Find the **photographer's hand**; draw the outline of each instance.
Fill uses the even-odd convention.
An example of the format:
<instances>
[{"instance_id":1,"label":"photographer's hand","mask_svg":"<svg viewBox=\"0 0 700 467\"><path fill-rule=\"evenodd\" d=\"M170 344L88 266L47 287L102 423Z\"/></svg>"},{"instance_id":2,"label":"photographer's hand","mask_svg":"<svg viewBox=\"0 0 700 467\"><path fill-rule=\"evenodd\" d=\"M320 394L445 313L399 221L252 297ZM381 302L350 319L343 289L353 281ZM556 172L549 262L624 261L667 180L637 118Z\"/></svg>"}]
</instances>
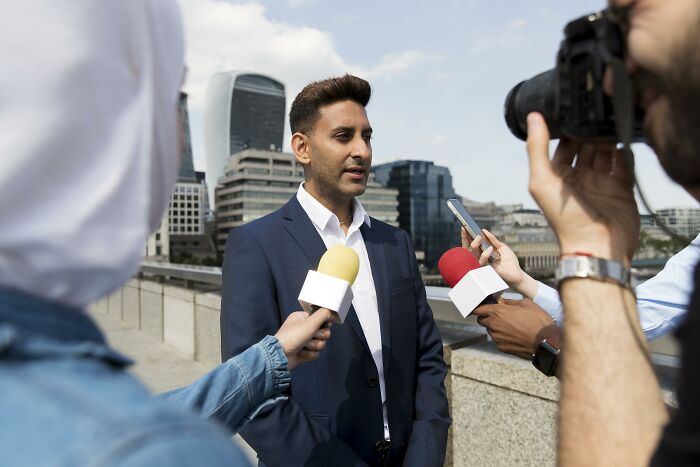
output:
<instances>
[{"instance_id":1,"label":"photographer's hand","mask_svg":"<svg viewBox=\"0 0 700 467\"><path fill-rule=\"evenodd\" d=\"M562 253L586 252L596 257L618 261L629 267L639 239L640 220L633 192L633 176L626 166L623 155L610 145L581 145L569 140L561 139L553 158L549 159L549 132L543 117L537 113L531 113L528 117L528 135L527 146L530 167L529 190L558 237Z\"/></svg>"},{"instance_id":2,"label":"photographer's hand","mask_svg":"<svg viewBox=\"0 0 700 467\"><path fill-rule=\"evenodd\" d=\"M644 337L640 327L633 292L615 283L590 279L576 279L562 282L560 290L566 323L563 329L566 354L558 370L561 381L561 395L559 405L558 463L564 467L582 464L639 466L648 465L667 417ZM638 240L640 221L633 193L633 178L621 155L610 146L580 146L568 140L561 140L552 161L548 156L549 133L545 122L540 114L529 114L528 119L528 148L530 168L529 189L557 235L563 253L585 252L601 258L619 261L629 267Z\"/></svg>"}]
</instances>

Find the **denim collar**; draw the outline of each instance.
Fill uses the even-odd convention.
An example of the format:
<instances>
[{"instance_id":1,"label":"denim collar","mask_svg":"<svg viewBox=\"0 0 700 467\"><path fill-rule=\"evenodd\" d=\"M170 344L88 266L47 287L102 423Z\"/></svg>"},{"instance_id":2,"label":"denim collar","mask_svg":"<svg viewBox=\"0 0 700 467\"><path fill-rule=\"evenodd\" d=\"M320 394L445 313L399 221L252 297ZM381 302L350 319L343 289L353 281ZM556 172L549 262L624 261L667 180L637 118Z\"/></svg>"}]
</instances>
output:
<instances>
[{"instance_id":1,"label":"denim collar","mask_svg":"<svg viewBox=\"0 0 700 467\"><path fill-rule=\"evenodd\" d=\"M31 296L21 292L0 288L0 354L9 349L11 354L18 353L24 357L77 356L100 358L118 366L130 365L131 360L113 350L108 346L104 336L97 326L83 310Z\"/></svg>"}]
</instances>

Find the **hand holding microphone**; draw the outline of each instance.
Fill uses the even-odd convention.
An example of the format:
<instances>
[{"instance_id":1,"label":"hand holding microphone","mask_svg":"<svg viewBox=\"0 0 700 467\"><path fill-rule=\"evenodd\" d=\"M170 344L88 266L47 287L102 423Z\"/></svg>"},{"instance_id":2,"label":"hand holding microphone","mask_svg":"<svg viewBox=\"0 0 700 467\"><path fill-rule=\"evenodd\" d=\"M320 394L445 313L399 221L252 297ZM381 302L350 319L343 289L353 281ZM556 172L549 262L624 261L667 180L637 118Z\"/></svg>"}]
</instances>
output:
<instances>
[{"instance_id":1,"label":"hand holding microphone","mask_svg":"<svg viewBox=\"0 0 700 467\"><path fill-rule=\"evenodd\" d=\"M337 245L328 249L321 258L317 271L310 270L300 292L298 299L303 309L309 313L313 313L320 308L326 308L331 311L333 321L343 324L353 299L352 285L359 271L359 258L357 254L351 247Z\"/></svg>"},{"instance_id":2,"label":"hand holding microphone","mask_svg":"<svg viewBox=\"0 0 700 467\"><path fill-rule=\"evenodd\" d=\"M474 256L466 248L456 247L444 253L438 263L438 268L446 283L451 289L448 295L465 319L480 303L495 303L499 293L509 287L490 265L481 266Z\"/></svg>"},{"instance_id":3,"label":"hand holding microphone","mask_svg":"<svg viewBox=\"0 0 700 467\"><path fill-rule=\"evenodd\" d=\"M353 299L351 286L359 272L359 258L356 252L348 247L339 245L330 248L322 257L317 271L309 271L299 296L299 301L305 311L292 312L275 335L283 348L288 360L288 366L290 370L301 362L315 360L330 337L330 325L332 321L343 323Z\"/></svg>"},{"instance_id":4,"label":"hand holding microphone","mask_svg":"<svg viewBox=\"0 0 700 467\"><path fill-rule=\"evenodd\" d=\"M330 337L331 333L329 328L323 326L332 319L331 311L321 307L311 315L303 311L294 312L290 314L275 335L283 349L288 361L288 369L290 370L300 363L317 359L321 350L325 348L326 342Z\"/></svg>"}]
</instances>

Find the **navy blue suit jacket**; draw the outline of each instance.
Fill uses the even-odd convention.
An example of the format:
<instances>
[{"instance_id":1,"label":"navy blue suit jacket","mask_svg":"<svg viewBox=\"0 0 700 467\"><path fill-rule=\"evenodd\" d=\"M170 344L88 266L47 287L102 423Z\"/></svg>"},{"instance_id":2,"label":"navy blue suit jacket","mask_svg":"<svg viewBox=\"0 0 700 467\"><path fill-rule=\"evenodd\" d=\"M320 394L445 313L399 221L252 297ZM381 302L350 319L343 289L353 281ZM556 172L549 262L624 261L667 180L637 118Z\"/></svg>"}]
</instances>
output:
<instances>
[{"instance_id":1,"label":"navy blue suit jacket","mask_svg":"<svg viewBox=\"0 0 700 467\"><path fill-rule=\"evenodd\" d=\"M382 465L375 443L383 439L383 420L377 371L355 311L351 308L344 324L332 326L332 337L317 361L300 365L292 371L290 398L265 408L239 433L256 451L261 462L271 467ZM401 230L372 218L370 228L364 223L361 230L368 254L376 289L379 310L391 445L388 465L443 466L450 420L444 382L447 371L442 354L442 343L429 306L409 236ZM308 271L316 268L326 248L320 236L294 196L285 206L269 215L231 231L226 246L223 273L221 318L222 355L225 360L241 352L267 335L273 335L290 313L301 309L297 298Z\"/></svg>"}]
</instances>

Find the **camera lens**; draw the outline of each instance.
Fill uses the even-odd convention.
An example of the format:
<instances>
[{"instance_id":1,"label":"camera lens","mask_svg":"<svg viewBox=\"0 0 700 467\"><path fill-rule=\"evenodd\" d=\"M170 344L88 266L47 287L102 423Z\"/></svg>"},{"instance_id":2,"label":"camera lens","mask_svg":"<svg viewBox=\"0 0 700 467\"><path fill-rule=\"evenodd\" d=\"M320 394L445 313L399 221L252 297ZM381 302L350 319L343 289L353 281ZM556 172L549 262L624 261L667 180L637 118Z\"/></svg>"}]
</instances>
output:
<instances>
[{"instance_id":1,"label":"camera lens","mask_svg":"<svg viewBox=\"0 0 700 467\"><path fill-rule=\"evenodd\" d=\"M504 105L504 116L508 127L515 136L522 140L527 140L527 115L532 112L538 112L542 114L549 128L551 139L560 138L560 131L557 119L557 96L558 88L557 84L556 69L551 69L518 84L509 92Z\"/></svg>"}]
</instances>

